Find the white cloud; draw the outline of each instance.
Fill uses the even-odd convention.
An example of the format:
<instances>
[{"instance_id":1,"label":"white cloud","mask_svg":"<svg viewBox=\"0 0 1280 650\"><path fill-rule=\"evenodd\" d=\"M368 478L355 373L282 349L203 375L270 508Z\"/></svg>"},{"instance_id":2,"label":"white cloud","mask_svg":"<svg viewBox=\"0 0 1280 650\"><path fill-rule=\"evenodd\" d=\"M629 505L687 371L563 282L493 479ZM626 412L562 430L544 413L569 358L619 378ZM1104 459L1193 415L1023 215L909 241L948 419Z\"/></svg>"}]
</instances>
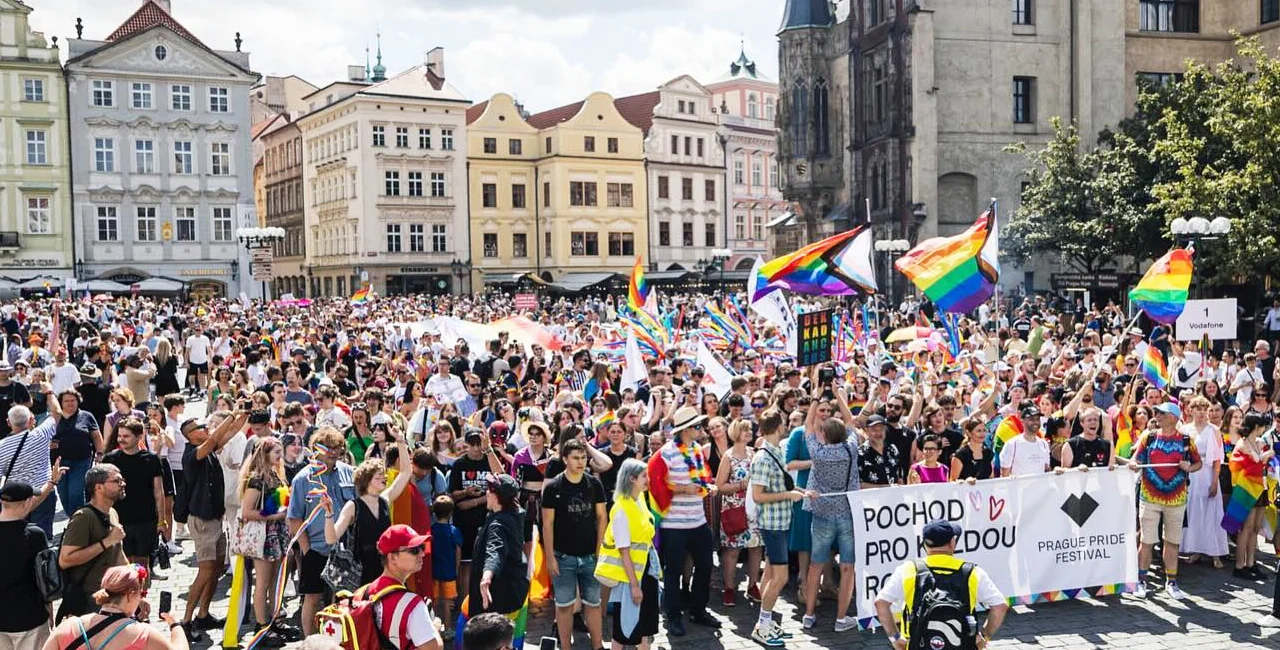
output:
<instances>
[{"instance_id":1,"label":"white cloud","mask_svg":"<svg viewBox=\"0 0 1280 650\"><path fill-rule=\"evenodd\" d=\"M664 26L637 33L638 40L646 45L642 55L636 56L626 53L619 53L598 81L601 88L607 92L624 95L646 92L682 74L689 74L702 83L708 83L726 72L729 64L737 55L740 45L740 35L722 29L707 27L692 29L682 25Z\"/></svg>"},{"instance_id":2,"label":"white cloud","mask_svg":"<svg viewBox=\"0 0 1280 650\"><path fill-rule=\"evenodd\" d=\"M585 65L569 61L558 46L550 42L509 34L495 34L489 37L473 41L450 58L454 62L447 65L449 75L470 98L477 103L486 100L498 91L510 93L526 105L532 113L582 99L592 90L590 74Z\"/></svg>"}]
</instances>

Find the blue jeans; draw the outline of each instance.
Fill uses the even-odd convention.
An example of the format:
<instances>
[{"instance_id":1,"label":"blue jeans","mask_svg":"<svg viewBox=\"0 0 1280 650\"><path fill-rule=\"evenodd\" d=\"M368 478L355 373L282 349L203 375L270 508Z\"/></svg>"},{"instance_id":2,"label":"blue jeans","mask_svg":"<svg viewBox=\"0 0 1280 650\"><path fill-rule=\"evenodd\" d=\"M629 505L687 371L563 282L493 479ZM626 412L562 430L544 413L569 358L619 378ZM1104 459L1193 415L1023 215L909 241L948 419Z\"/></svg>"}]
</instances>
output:
<instances>
[{"instance_id":1,"label":"blue jeans","mask_svg":"<svg viewBox=\"0 0 1280 650\"><path fill-rule=\"evenodd\" d=\"M556 606L563 608L572 607L580 595L583 607L598 607L601 601L601 585L594 575L596 564L595 555L573 556L557 552L555 555L560 573L552 579Z\"/></svg>"},{"instance_id":2,"label":"blue jeans","mask_svg":"<svg viewBox=\"0 0 1280 650\"><path fill-rule=\"evenodd\" d=\"M28 515L28 522L40 527L45 533L48 538L53 539L53 526L56 510L56 501L52 498L46 498L43 502Z\"/></svg>"},{"instance_id":3,"label":"blue jeans","mask_svg":"<svg viewBox=\"0 0 1280 650\"><path fill-rule=\"evenodd\" d=\"M86 459L81 461L75 461L67 464L68 470L64 476L59 480L57 492L65 514L69 517L79 508L86 503L85 488L85 476L93 463L92 459Z\"/></svg>"}]
</instances>

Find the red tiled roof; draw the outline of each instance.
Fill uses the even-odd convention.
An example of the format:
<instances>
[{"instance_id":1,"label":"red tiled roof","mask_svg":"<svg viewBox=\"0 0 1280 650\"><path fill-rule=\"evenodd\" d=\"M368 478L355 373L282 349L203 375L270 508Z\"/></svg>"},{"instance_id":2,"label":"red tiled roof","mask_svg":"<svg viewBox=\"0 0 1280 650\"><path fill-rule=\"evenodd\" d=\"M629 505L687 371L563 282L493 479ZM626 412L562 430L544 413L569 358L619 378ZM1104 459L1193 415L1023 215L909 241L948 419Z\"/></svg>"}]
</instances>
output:
<instances>
[{"instance_id":1,"label":"red tiled roof","mask_svg":"<svg viewBox=\"0 0 1280 650\"><path fill-rule=\"evenodd\" d=\"M281 117L281 114L275 114L253 125L251 129L251 140L255 140L259 138L261 134L269 128L275 121Z\"/></svg>"},{"instance_id":2,"label":"red tiled roof","mask_svg":"<svg viewBox=\"0 0 1280 650\"><path fill-rule=\"evenodd\" d=\"M533 115L525 120L528 124L539 130L551 127L558 123L566 121L576 115L582 108L584 101L580 101L572 104L549 110Z\"/></svg>"},{"instance_id":3,"label":"red tiled roof","mask_svg":"<svg viewBox=\"0 0 1280 650\"><path fill-rule=\"evenodd\" d=\"M627 122L639 128L647 135L653 121L653 111L660 99L660 91L653 91L648 93L615 99L614 104L619 113ZM538 129L544 129L572 118L581 110L584 102L580 101L575 103L539 113L528 118L525 122Z\"/></svg>"},{"instance_id":4,"label":"red tiled roof","mask_svg":"<svg viewBox=\"0 0 1280 650\"><path fill-rule=\"evenodd\" d=\"M486 100L468 108L465 114L466 120L466 124L470 125L480 118L486 109L490 101Z\"/></svg>"},{"instance_id":5,"label":"red tiled roof","mask_svg":"<svg viewBox=\"0 0 1280 650\"><path fill-rule=\"evenodd\" d=\"M156 26L161 25L173 31L183 38L203 47L208 48L202 42L178 22L167 12L153 1L148 0L106 39L112 42L122 40Z\"/></svg>"}]
</instances>

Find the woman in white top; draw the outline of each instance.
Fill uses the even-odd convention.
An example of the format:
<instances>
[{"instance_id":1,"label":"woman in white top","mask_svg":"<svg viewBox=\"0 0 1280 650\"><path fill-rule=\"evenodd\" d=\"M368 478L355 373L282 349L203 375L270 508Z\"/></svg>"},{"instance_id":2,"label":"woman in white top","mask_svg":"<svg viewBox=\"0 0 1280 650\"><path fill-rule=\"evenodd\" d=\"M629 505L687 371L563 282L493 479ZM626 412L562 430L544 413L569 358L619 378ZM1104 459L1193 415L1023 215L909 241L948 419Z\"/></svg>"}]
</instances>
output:
<instances>
[{"instance_id":1,"label":"woman in white top","mask_svg":"<svg viewBox=\"0 0 1280 650\"><path fill-rule=\"evenodd\" d=\"M1048 472L1050 468L1050 446L1048 441L1040 437L1041 419L1039 408L1030 402L1024 402L1021 408L1021 418L1024 425L1024 433L1011 439L1005 443L999 454L1001 472L1001 476L1022 476Z\"/></svg>"},{"instance_id":2,"label":"woman in white top","mask_svg":"<svg viewBox=\"0 0 1280 650\"><path fill-rule=\"evenodd\" d=\"M1224 511L1223 501L1219 493L1219 472L1224 460L1224 450L1223 439L1219 429L1208 420L1209 399L1197 395L1189 402L1193 421L1181 426L1182 431L1193 440L1203 460L1202 468L1189 476L1186 525L1180 550L1191 555L1186 563L1193 564L1206 555L1212 558L1215 569L1223 566L1221 557L1228 554L1228 536L1221 523Z\"/></svg>"}]
</instances>

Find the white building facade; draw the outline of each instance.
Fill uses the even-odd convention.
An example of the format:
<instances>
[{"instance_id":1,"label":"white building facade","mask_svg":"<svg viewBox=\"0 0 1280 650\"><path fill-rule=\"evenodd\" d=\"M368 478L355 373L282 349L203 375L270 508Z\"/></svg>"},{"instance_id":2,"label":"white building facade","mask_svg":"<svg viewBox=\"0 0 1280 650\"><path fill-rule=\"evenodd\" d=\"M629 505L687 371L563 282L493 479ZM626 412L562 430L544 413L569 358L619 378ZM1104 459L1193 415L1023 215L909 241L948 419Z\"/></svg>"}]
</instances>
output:
<instances>
[{"instance_id":1,"label":"white building facade","mask_svg":"<svg viewBox=\"0 0 1280 650\"><path fill-rule=\"evenodd\" d=\"M253 193L250 133L249 89L259 76L250 71L247 52L213 50L180 25L162 5L149 0L104 40L69 39L68 79L77 258L83 262L83 279L106 279L140 286L141 291L235 296L244 288L258 285L248 277L247 257L235 235L236 228L257 225Z\"/></svg>"}]
</instances>

